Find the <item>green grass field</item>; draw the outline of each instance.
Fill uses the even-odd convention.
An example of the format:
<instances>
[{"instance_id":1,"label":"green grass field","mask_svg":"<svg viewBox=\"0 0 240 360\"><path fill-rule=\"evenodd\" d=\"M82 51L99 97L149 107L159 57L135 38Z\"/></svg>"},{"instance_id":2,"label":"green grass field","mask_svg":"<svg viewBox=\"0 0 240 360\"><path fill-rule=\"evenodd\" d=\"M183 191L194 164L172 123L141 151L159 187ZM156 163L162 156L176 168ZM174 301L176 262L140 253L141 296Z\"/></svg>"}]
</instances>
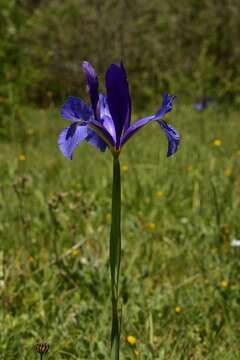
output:
<instances>
[{"instance_id":1,"label":"green grass field","mask_svg":"<svg viewBox=\"0 0 240 360\"><path fill-rule=\"evenodd\" d=\"M123 201L122 212L123 249L121 270L122 326L122 338L121 359L161 360L212 359L230 360L239 359L240 347L240 248L231 246L231 241L240 237L240 173L239 114L232 111L226 113L215 107L197 115L190 107L176 107L171 122L180 133L182 140L178 153L170 159L166 158L167 142L158 125L152 124L135 136L124 148L121 156ZM65 124L56 111L23 109L14 127L8 126L15 140L10 143L5 141L0 144L1 177L0 182L0 227L3 274L0 281L0 360L25 360L40 359L33 346L41 338L50 344L49 352L43 359L71 359L86 360L109 359L111 312L108 249L110 224L112 160L109 152L102 154L86 143L77 148L73 161L67 161L58 150L55 139ZM133 346L127 340L128 335L137 339Z\"/></svg>"}]
</instances>

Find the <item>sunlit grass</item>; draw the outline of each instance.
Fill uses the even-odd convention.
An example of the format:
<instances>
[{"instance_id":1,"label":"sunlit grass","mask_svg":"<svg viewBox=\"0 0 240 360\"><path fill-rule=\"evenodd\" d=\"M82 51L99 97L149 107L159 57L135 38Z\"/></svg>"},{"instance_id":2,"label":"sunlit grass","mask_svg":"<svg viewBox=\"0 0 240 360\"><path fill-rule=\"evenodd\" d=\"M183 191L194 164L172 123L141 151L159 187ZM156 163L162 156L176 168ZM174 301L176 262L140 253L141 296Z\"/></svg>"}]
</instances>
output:
<instances>
[{"instance_id":1,"label":"sunlit grass","mask_svg":"<svg viewBox=\"0 0 240 360\"><path fill-rule=\"evenodd\" d=\"M172 158L166 159L166 139L156 124L151 125L125 146L121 157L123 200L123 248L121 288L123 318L122 329L122 359L238 359L240 322L239 249L230 245L232 240L239 238L240 192L240 177L239 168L240 152L238 128L239 114L232 112L228 114L216 109L208 109L202 114L196 114L188 107L179 107L170 122L181 132L182 140L180 151ZM15 139L10 143L1 143L0 217L1 248L3 252L4 276L0 291L0 347L3 359L37 359L38 355L34 349L35 342L42 338L50 344L48 359L83 359L87 360L108 359L110 312L108 256L108 242L111 202L111 154L101 154L85 143L76 151L74 161L67 161L57 149L56 140L63 123L56 111L37 111L25 109L21 131L14 127ZM128 340L129 336L136 340L132 345ZM201 122L204 116L204 129Z\"/></svg>"}]
</instances>

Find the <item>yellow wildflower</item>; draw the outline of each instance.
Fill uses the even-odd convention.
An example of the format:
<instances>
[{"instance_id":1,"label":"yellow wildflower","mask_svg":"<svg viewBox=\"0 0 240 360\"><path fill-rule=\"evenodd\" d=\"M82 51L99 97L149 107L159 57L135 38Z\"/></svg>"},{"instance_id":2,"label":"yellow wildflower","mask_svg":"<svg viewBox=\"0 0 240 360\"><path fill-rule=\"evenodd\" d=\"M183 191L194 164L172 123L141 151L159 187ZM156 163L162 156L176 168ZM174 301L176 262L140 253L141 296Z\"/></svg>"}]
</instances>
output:
<instances>
[{"instance_id":1,"label":"yellow wildflower","mask_svg":"<svg viewBox=\"0 0 240 360\"><path fill-rule=\"evenodd\" d=\"M34 257L33 256L29 256L28 259L28 260L30 263L34 261Z\"/></svg>"},{"instance_id":2,"label":"yellow wildflower","mask_svg":"<svg viewBox=\"0 0 240 360\"><path fill-rule=\"evenodd\" d=\"M191 165L187 165L186 170L187 172L191 172L193 168L193 166Z\"/></svg>"},{"instance_id":3,"label":"yellow wildflower","mask_svg":"<svg viewBox=\"0 0 240 360\"><path fill-rule=\"evenodd\" d=\"M137 339L133 336L129 335L127 338L127 340L128 344L132 346L136 345Z\"/></svg>"},{"instance_id":4,"label":"yellow wildflower","mask_svg":"<svg viewBox=\"0 0 240 360\"><path fill-rule=\"evenodd\" d=\"M111 221L112 217L112 214L111 213L107 213L106 215L106 219L107 221Z\"/></svg>"},{"instance_id":5,"label":"yellow wildflower","mask_svg":"<svg viewBox=\"0 0 240 360\"><path fill-rule=\"evenodd\" d=\"M226 168L228 169L225 169L224 174L224 176L228 177L232 176L232 170L230 168Z\"/></svg>"},{"instance_id":6,"label":"yellow wildflower","mask_svg":"<svg viewBox=\"0 0 240 360\"><path fill-rule=\"evenodd\" d=\"M147 223L147 227L150 231L154 231L156 228L156 224L154 223L149 223L148 225Z\"/></svg>"},{"instance_id":7,"label":"yellow wildflower","mask_svg":"<svg viewBox=\"0 0 240 360\"><path fill-rule=\"evenodd\" d=\"M139 356L140 352L139 351L135 349L134 352L133 352L136 357Z\"/></svg>"},{"instance_id":8,"label":"yellow wildflower","mask_svg":"<svg viewBox=\"0 0 240 360\"><path fill-rule=\"evenodd\" d=\"M224 280L223 280L220 285L222 287L220 288L226 289L230 286L229 285L228 281Z\"/></svg>"},{"instance_id":9,"label":"yellow wildflower","mask_svg":"<svg viewBox=\"0 0 240 360\"><path fill-rule=\"evenodd\" d=\"M182 308L180 306L176 306L175 309L176 314L180 314L182 312Z\"/></svg>"},{"instance_id":10,"label":"yellow wildflower","mask_svg":"<svg viewBox=\"0 0 240 360\"><path fill-rule=\"evenodd\" d=\"M156 196L160 199L164 197L164 192L162 191L157 191L156 194Z\"/></svg>"},{"instance_id":11,"label":"yellow wildflower","mask_svg":"<svg viewBox=\"0 0 240 360\"><path fill-rule=\"evenodd\" d=\"M222 144L222 143L221 139L217 139L219 138L213 140L213 145L216 146L221 146Z\"/></svg>"},{"instance_id":12,"label":"yellow wildflower","mask_svg":"<svg viewBox=\"0 0 240 360\"><path fill-rule=\"evenodd\" d=\"M73 256L77 257L80 253L80 249L78 248L74 248L76 249L72 249L71 254Z\"/></svg>"},{"instance_id":13,"label":"yellow wildflower","mask_svg":"<svg viewBox=\"0 0 240 360\"><path fill-rule=\"evenodd\" d=\"M26 161L27 158L26 155L22 154L20 154L18 158L19 161Z\"/></svg>"},{"instance_id":14,"label":"yellow wildflower","mask_svg":"<svg viewBox=\"0 0 240 360\"><path fill-rule=\"evenodd\" d=\"M125 163L122 167L122 171L125 173L129 172L128 171L128 165L126 164Z\"/></svg>"}]
</instances>

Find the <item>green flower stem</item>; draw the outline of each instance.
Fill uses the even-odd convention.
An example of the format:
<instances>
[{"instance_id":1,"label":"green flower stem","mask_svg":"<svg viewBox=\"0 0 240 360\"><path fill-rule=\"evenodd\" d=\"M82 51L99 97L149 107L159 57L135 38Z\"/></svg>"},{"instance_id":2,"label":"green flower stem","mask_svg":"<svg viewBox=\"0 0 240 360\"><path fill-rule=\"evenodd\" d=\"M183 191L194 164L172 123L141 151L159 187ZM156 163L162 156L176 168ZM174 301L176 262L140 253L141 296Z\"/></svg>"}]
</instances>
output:
<instances>
[{"instance_id":1,"label":"green flower stem","mask_svg":"<svg viewBox=\"0 0 240 360\"><path fill-rule=\"evenodd\" d=\"M118 155L113 155L113 173L112 196L112 220L110 238L110 258L111 280L112 306L112 320L111 343L111 360L119 360L120 336L120 321L118 305L118 287L120 267L121 255L121 185L120 164Z\"/></svg>"}]
</instances>

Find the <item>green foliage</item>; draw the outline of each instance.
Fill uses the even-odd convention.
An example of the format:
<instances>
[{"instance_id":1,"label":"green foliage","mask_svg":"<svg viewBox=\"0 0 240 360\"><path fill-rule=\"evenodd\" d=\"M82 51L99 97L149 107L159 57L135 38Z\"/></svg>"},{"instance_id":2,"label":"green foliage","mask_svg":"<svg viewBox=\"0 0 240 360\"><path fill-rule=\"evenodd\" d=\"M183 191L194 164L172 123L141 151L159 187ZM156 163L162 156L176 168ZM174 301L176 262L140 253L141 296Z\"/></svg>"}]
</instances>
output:
<instances>
[{"instance_id":1,"label":"green foliage","mask_svg":"<svg viewBox=\"0 0 240 360\"><path fill-rule=\"evenodd\" d=\"M236 130L239 120L239 113L232 113L228 116L214 108L206 110L203 114L196 114L188 107L178 107L174 119L175 126L181 133L183 141L179 152L172 158L166 159L166 141L157 124L151 124L128 143L121 154L121 166L126 165L122 174L122 226L123 243L122 266L120 284L123 314L122 333L122 359L199 359L210 359L237 360L239 356L239 248L230 247L231 240L239 237L240 194L239 157L239 139ZM74 161L67 161L56 148L56 137L63 125L57 112L49 112L24 109L20 111L25 120L25 130L28 135L22 147L22 132L15 132L15 143L1 143L0 231L4 278L0 278L0 341L1 357L8 360L23 359L34 360L39 358L34 349L35 342L42 338L50 344L49 354L42 359L73 359L86 360L109 359L111 311L108 233L110 229L112 159L110 153L102 154L87 144L81 145L76 151ZM130 346L126 339L129 334L137 338L136 346ZM223 142L219 147L213 144L215 137ZM27 156L25 161L18 158L21 154Z\"/></svg>"},{"instance_id":2,"label":"green foliage","mask_svg":"<svg viewBox=\"0 0 240 360\"><path fill-rule=\"evenodd\" d=\"M116 60L123 59L127 65L132 86L132 90L137 100L139 107L155 98L159 93L166 89L186 96L206 93L215 98L223 98L227 96L232 100L239 90L239 70L238 61L240 49L238 40L239 36L238 18L239 4L234 1L223 2L211 1L205 1L199 2L186 0L181 2L152 0L147 2L142 0L128 1L114 1L110 0L98 1L75 0L67 1L53 0L42 4L29 20L26 30L27 41L26 54L25 58L29 60L31 69L34 60L36 72L42 72L37 82L35 77L29 78L31 85L38 93L40 84L42 84L42 93L46 92L49 87L58 95L65 95L72 91L77 92L80 80L80 60L89 59L95 64L100 72L104 71L108 63Z\"/></svg>"},{"instance_id":3,"label":"green foliage","mask_svg":"<svg viewBox=\"0 0 240 360\"><path fill-rule=\"evenodd\" d=\"M68 94L83 96L84 88L84 81L81 71L81 61L87 59L93 63L102 76L109 63L123 59L127 67L133 94L137 110L145 108L145 104L159 106L159 94L167 90L176 94L185 101L193 102L197 95L207 94L216 100L239 103L240 77L239 63L240 51L239 39L240 35L239 21L240 3L234 0L225 1L209 0L198 1L190 0L175 1L151 0L118 1L114 0L70 0L30 1L4 0L2 5L0 18L1 22L0 29L1 37L0 58L3 66L0 70L0 95L8 98L8 91L5 90L6 76L10 75L19 95L45 106L52 102L62 100Z\"/></svg>"}]
</instances>

